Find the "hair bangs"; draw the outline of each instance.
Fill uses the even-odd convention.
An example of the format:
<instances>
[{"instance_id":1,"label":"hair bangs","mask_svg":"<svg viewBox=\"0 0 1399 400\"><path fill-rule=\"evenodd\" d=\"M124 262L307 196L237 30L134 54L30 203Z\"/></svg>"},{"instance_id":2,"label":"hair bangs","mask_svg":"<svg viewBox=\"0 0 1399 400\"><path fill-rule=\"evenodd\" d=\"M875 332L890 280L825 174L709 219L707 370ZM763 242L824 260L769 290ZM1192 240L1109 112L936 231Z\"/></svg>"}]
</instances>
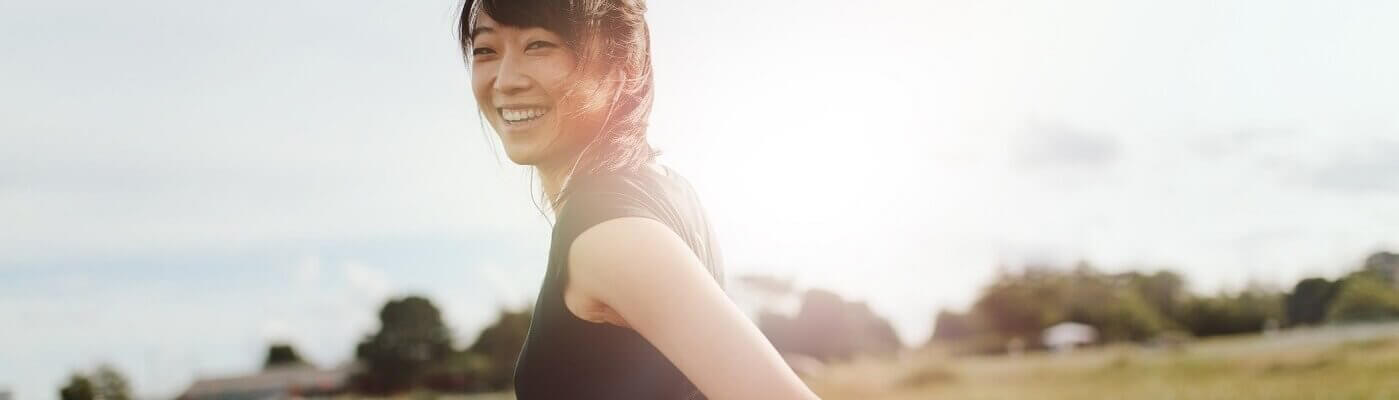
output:
<instances>
[{"instance_id":1,"label":"hair bangs","mask_svg":"<svg viewBox=\"0 0 1399 400\"><path fill-rule=\"evenodd\" d=\"M520 28L543 28L561 36L570 45L575 45L578 34L570 16L574 14L574 2L554 0L466 0L459 22L459 39L464 55L469 56L471 52L471 32L476 28L478 17L482 12L502 25Z\"/></svg>"}]
</instances>

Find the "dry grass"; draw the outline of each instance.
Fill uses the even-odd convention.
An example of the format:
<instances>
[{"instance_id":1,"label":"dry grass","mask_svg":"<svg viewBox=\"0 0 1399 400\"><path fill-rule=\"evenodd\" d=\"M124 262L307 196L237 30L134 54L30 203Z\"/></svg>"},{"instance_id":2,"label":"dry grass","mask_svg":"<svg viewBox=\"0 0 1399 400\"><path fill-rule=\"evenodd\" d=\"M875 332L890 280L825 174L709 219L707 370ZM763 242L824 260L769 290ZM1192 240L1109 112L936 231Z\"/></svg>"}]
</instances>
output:
<instances>
[{"instance_id":1,"label":"dry grass","mask_svg":"<svg viewBox=\"0 0 1399 400\"><path fill-rule=\"evenodd\" d=\"M428 391L416 391L388 397L374 397L350 395L335 396L333 399L338 400L514 400L516 398L513 392L484 393L476 394L441 394Z\"/></svg>"},{"instance_id":2,"label":"dry grass","mask_svg":"<svg viewBox=\"0 0 1399 400\"><path fill-rule=\"evenodd\" d=\"M825 399L1315 399L1399 399L1399 324L1292 331L1269 336L1247 335L1194 342L1177 351L1118 346L1085 350L1066 355L1030 354L1018 357L950 357L929 349L897 359L864 359L829 367L818 376L808 377L808 383Z\"/></svg>"}]
</instances>

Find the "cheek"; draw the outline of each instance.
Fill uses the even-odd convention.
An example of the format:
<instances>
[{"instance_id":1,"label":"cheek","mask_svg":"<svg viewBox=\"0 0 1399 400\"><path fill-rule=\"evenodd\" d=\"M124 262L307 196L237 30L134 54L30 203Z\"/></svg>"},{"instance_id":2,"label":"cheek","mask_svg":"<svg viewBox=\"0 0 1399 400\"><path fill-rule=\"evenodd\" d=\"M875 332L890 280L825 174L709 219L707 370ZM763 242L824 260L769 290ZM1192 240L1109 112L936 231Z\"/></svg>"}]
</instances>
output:
<instances>
[{"instance_id":1,"label":"cheek","mask_svg":"<svg viewBox=\"0 0 1399 400\"><path fill-rule=\"evenodd\" d=\"M482 112L489 114L488 109L492 108L491 89L491 77L487 74L483 72L476 72L473 70L471 83L473 94Z\"/></svg>"},{"instance_id":2,"label":"cheek","mask_svg":"<svg viewBox=\"0 0 1399 400\"><path fill-rule=\"evenodd\" d=\"M557 101L569 88L570 79L573 72L574 64L572 55L561 55L549 58L538 65L535 74L540 84L546 88L555 99Z\"/></svg>"}]
</instances>

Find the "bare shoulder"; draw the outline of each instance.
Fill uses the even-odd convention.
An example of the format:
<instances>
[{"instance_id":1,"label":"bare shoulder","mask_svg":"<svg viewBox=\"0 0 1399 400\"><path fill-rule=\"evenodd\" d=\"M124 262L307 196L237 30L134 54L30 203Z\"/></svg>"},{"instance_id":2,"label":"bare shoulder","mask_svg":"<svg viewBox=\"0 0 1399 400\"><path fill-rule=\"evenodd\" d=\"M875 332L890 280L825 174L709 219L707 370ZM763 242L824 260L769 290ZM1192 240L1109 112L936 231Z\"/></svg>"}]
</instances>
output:
<instances>
[{"instance_id":1,"label":"bare shoulder","mask_svg":"<svg viewBox=\"0 0 1399 400\"><path fill-rule=\"evenodd\" d=\"M579 293L611 311L664 355L710 399L810 399L817 398L791 370L757 327L733 303L683 239L663 223L646 217L625 217L605 221L587 229L575 239L569 253L570 288L576 283Z\"/></svg>"},{"instance_id":2,"label":"bare shoulder","mask_svg":"<svg viewBox=\"0 0 1399 400\"><path fill-rule=\"evenodd\" d=\"M628 260L648 260L655 261L655 257L673 257L679 255L691 254L688 247L680 237L668 227L655 219L640 217L623 217L608 220L597 224L580 233L574 240L570 248L569 257L570 264L580 264L596 267L624 267L633 266L638 263ZM685 250L677 254L677 250Z\"/></svg>"},{"instance_id":3,"label":"bare shoulder","mask_svg":"<svg viewBox=\"0 0 1399 400\"><path fill-rule=\"evenodd\" d=\"M658 289L683 290L694 285L714 284L712 277L686 243L670 228L657 220L641 217L623 217L605 221L587 229L576 237L569 250L568 263L570 278L569 289L575 291L583 304L595 304L611 310L621 302L654 299Z\"/></svg>"}]
</instances>

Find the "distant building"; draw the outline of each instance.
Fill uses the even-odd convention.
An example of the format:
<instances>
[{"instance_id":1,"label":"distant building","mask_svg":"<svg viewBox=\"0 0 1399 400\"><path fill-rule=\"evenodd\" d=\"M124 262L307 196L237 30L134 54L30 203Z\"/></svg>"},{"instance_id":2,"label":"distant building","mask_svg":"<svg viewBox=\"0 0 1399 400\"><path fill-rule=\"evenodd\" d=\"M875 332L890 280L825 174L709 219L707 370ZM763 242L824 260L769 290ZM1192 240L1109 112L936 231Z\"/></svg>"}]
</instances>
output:
<instances>
[{"instance_id":1,"label":"distant building","mask_svg":"<svg viewBox=\"0 0 1399 400\"><path fill-rule=\"evenodd\" d=\"M1062 322L1045 329L1042 333L1042 341L1045 346L1056 352L1063 352L1070 351L1079 346L1087 345L1096 342L1098 334L1097 329L1091 326L1085 324L1073 322Z\"/></svg>"},{"instance_id":2,"label":"distant building","mask_svg":"<svg viewBox=\"0 0 1399 400\"><path fill-rule=\"evenodd\" d=\"M344 393L349 390L350 378L357 369L352 363L339 368L326 370L307 365L284 366L268 368L251 375L198 379L176 399L180 400L277 400L298 397L328 397Z\"/></svg>"}]
</instances>

